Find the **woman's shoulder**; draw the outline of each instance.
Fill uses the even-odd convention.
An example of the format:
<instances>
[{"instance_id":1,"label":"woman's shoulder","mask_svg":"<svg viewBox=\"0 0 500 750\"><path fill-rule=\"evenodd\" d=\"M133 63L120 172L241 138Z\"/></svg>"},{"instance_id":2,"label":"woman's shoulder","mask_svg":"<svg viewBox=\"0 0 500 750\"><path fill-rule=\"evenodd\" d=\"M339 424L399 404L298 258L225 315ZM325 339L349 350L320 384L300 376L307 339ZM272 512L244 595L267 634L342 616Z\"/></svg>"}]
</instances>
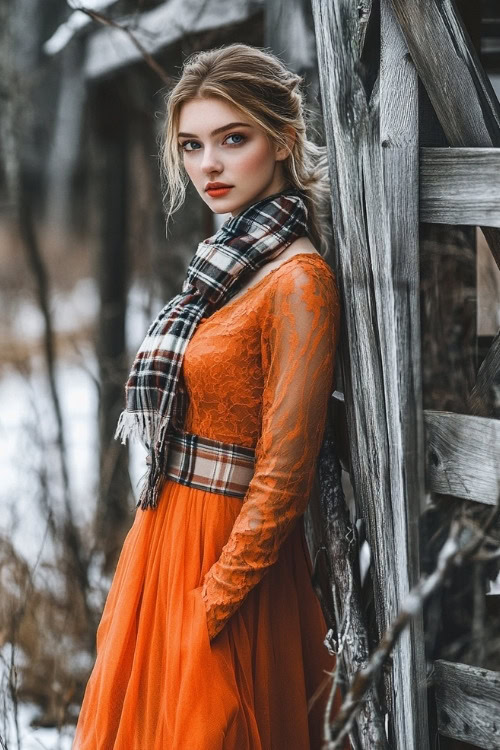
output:
<instances>
[{"instance_id":1,"label":"woman's shoulder","mask_svg":"<svg viewBox=\"0 0 500 750\"><path fill-rule=\"evenodd\" d=\"M337 295L336 275L324 257L316 251L312 252L304 250L300 250L283 259L282 263L268 274L268 284L273 287L276 294L297 291L304 287L315 287L319 292L333 290Z\"/></svg>"},{"instance_id":2,"label":"woman's shoulder","mask_svg":"<svg viewBox=\"0 0 500 750\"><path fill-rule=\"evenodd\" d=\"M331 277L335 277L334 273L327 261L318 251L309 238L304 236L298 238L294 241L273 260L267 263L260 271L262 278L268 277L269 282L283 283L282 279L300 276L301 272L305 274L316 274L319 272Z\"/></svg>"},{"instance_id":3,"label":"woman's shoulder","mask_svg":"<svg viewBox=\"0 0 500 750\"><path fill-rule=\"evenodd\" d=\"M291 261L296 259L296 263L292 263L293 268L297 262L300 266L300 263L303 257L310 257L319 260L328 265L323 257L315 247L309 238L304 236L296 239L272 261L268 262L264 268L268 273L278 269Z\"/></svg>"},{"instance_id":4,"label":"woman's shoulder","mask_svg":"<svg viewBox=\"0 0 500 750\"><path fill-rule=\"evenodd\" d=\"M326 259L318 252L312 252L300 250L283 259L282 263L277 266L273 272L275 283L282 278L293 277L298 277L302 274L307 275L324 275L335 278L335 274Z\"/></svg>"},{"instance_id":5,"label":"woman's shoulder","mask_svg":"<svg viewBox=\"0 0 500 750\"><path fill-rule=\"evenodd\" d=\"M335 274L325 259L318 253L299 252L285 261L269 275L261 286L259 297L255 302L255 309L259 311L260 327L265 338L277 332L291 334L292 330L298 332L293 334L294 342L307 341L324 330L337 330L341 314L340 298Z\"/></svg>"}]
</instances>

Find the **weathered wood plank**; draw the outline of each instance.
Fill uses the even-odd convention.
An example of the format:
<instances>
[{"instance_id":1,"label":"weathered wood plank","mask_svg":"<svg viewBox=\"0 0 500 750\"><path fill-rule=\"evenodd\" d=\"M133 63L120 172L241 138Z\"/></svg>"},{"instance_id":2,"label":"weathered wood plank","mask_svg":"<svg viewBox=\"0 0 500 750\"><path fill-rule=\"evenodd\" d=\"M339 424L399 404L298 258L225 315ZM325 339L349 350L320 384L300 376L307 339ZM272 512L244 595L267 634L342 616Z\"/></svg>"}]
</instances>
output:
<instances>
[{"instance_id":1,"label":"weathered wood plank","mask_svg":"<svg viewBox=\"0 0 500 750\"><path fill-rule=\"evenodd\" d=\"M465 28L451 0L418 0L390 0L406 39L410 53L450 145L454 147L500 147L500 106L488 77L483 69ZM485 226L483 232L497 263L500 268L500 233L498 229Z\"/></svg>"},{"instance_id":2,"label":"weathered wood plank","mask_svg":"<svg viewBox=\"0 0 500 750\"><path fill-rule=\"evenodd\" d=\"M443 130L451 147L500 147L500 106L490 81L483 69L465 28L451 0L419 0L418 4L411 0L391 0L417 70L432 103ZM497 265L500 269L500 233L499 228L481 225L482 230ZM487 402L490 393L480 390L487 381L479 381L475 386L475 398Z\"/></svg>"},{"instance_id":3,"label":"weathered wood plank","mask_svg":"<svg viewBox=\"0 0 500 750\"><path fill-rule=\"evenodd\" d=\"M383 196L381 202L372 202L376 187L368 181L374 173L370 168L367 173L367 211L375 294L385 385L386 411L389 424L390 468L394 524L398 597L402 597L408 586L414 586L420 575L419 544L419 518L425 502L423 418L421 375L419 280L419 193L418 84L416 70L408 54L407 46L389 0L382 0L380 5L381 19L380 84L380 125L370 148L382 159ZM410 628L402 633L398 656L393 663L395 691L406 689L401 697L405 716L393 716L395 747L408 729L413 733L411 742L420 750L428 747L427 690L422 616L411 620ZM385 210L386 221L380 222L379 209ZM401 551L403 537L408 548ZM412 744L406 740L404 747L412 748Z\"/></svg>"},{"instance_id":4,"label":"weathered wood plank","mask_svg":"<svg viewBox=\"0 0 500 750\"><path fill-rule=\"evenodd\" d=\"M500 227L500 148L421 148L420 153L420 220L424 222L461 225L477 225Z\"/></svg>"},{"instance_id":5,"label":"weathered wood plank","mask_svg":"<svg viewBox=\"0 0 500 750\"><path fill-rule=\"evenodd\" d=\"M475 745L486 750L500 750L500 673L463 664L457 664L438 659L434 664L434 678L438 723L438 729L441 734Z\"/></svg>"},{"instance_id":6,"label":"weathered wood plank","mask_svg":"<svg viewBox=\"0 0 500 750\"><path fill-rule=\"evenodd\" d=\"M406 39L410 53L451 146L500 146L500 106L490 81L485 73L454 4L449 0L418 0L390 0Z\"/></svg>"},{"instance_id":7,"label":"weathered wood plank","mask_svg":"<svg viewBox=\"0 0 500 750\"><path fill-rule=\"evenodd\" d=\"M359 222L363 211L358 190L359 164L351 142L350 128L354 139L364 116L359 107L367 108L359 79L350 81L359 53L356 43L359 33L357 19L353 7L347 7L343 18L339 15L339 8L330 3L313 2L313 8L325 128L329 150L329 159L332 164L333 198L332 204L333 222L338 240L335 244L337 255L340 243L343 258L337 269L340 293L344 299L349 297L349 288L356 288L356 305L347 305L343 319L343 329L347 325L347 335L340 335L339 362L348 362L351 355L348 341L356 327L360 334L359 342L364 341L363 351L355 351L355 363L362 357L365 366L370 372L367 382L380 381L379 360L372 331L368 334L372 301L369 281L368 252L364 242L366 235L363 224ZM343 366L343 377L347 420L351 430L354 419L360 426L368 420L383 420L382 404L374 399L373 391L364 388L360 370ZM351 482L358 484L357 494L364 491L374 496L371 505L376 505L383 497L383 491L371 486L369 465L374 473L379 473L375 436L370 444L371 435L360 428L358 438L351 439ZM363 740L363 720L357 723L360 748L366 750L372 745ZM371 397L371 403L353 400L353 392L365 389L367 397ZM355 664L349 664L349 653L345 660L348 679L358 670ZM379 607L383 607L383 594L377 580L377 594L375 598ZM349 602L339 598L340 616L345 616ZM354 210L353 223L349 226L350 215L345 206L350 199ZM345 44L338 44L344 25L346 29ZM359 468L366 465L366 476ZM334 154L339 146L339 160ZM349 77L344 74L344 66L349 72ZM372 729L376 732L376 721ZM329 76L334 78L333 86Z\"/></svg>"},{"instance_id":8,"label":"weathered wood plank","mask_svg":"<svg viewBox=\"0 0 500 750\"><path fill-rule=\"evenodd\" d=\"M500 490L500 420L439 411L425 410L424 416L426 443L426 476L429 488L433 491L491 505L496 505Z\"/></svg>"},{"instance_id":9,"label":"weathered wood plank","mask_svg":"<svg viewBox=\"0 0 500 750\"><path fill-rule=\"evenodd\" d=\"M418 233L418 208L415 190L418 152L414 129L416 81L406 50L398 38L396 26L386 12L383 86L392 85L391 97L382 92L387 139L380 136L378 99L380 86L375 87L370 107L360 77L358 8L351 0L313 1L325 130L331 163L333 219L338 258L337 274L343 302L345 335L340 340L347 417L351 444L352 480L358 508L366 523L368 541L374 554L374 578L376 615L380 634L394 618L409 587L409 571L413 559L408 548L407 503L404 465L411 440L402 426L407 418L399 409L407 403L409 387L415 399L419 385L401 383L398 356L415 332L414 273L415 244ZM425 711L420 717L415 710L426 679L417 666L418 649L413 649L408 633L395 647L392 674L387 677L390 743L395 747L424 750L428 745ZM396 175L404 186L409 180L408 192L397 199L389 182ZM408 228L400 225L395 214L403 204L408 211ZM418 370L413 342L410 348L410 379ZM418 448L411 459L418 463ZM402 252L401 262L394 256Z\"/></svg>"}]
</instances>

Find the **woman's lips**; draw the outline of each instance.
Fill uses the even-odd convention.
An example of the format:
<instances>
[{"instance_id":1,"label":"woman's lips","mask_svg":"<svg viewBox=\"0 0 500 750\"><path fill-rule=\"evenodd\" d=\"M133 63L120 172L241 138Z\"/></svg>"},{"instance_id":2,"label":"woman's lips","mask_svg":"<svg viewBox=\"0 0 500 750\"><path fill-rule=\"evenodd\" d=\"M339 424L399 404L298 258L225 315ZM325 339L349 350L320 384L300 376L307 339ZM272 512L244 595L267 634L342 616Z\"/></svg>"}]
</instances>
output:
<instances>
[{"instance_id":1,"label":"woman's lips","mask_svg":"<svg viewBox=\"0 0 500 750\"><path fill-rule=\"evenodd\" d=\"M210 196L215 198L224 196L228 193L230 189L233 189L230 187L225 187L223 188L213 188L209 189L206 191Z\"/></svg>"}]
</instances>

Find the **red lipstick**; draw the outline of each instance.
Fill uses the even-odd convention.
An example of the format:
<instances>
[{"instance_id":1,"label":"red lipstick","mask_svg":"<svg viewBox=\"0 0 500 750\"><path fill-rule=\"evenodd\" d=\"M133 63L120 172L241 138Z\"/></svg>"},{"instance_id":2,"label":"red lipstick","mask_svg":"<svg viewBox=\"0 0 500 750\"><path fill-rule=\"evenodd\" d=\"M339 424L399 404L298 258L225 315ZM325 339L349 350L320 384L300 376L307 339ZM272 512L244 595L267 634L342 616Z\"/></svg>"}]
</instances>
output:
<instances>
[{"instance_id":1,"label":"red lipstick","mask_svg":"<svg viewBox=\"0 0 500 750\"><path fill-rule=\"evenodd\" d=\"M214 182L212 183L208 183L204 190L212 197L222 197L226 195L233 186L224 183L218 182Z\"/></svg>"}]
</instances>

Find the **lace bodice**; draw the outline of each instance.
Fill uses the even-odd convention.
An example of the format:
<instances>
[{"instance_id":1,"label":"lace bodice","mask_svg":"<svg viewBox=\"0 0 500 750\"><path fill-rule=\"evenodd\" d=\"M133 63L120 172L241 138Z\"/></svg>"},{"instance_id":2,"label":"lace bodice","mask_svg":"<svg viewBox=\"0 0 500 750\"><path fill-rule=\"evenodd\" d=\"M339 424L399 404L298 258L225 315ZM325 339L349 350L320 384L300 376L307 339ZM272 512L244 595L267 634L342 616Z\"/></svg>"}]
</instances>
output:
<instances>
[{"instance_id":1,"label":"lace bodice","mask_svg":"<svg viewBox=\"0 0 500 750\"><path fill-rule=\"evenodd\" d=\"M247 290L201 321L186 350L182 373L189 398L184 430L215 439L256 448L255 472L230 535L217 562L209 569L200 588L205 605L210 638L214 637L277 558L280 547L307 506L324 429L327 402L333 387L333 369L340 324L340 308L335 276L321 255L302 253L291 257Z\"/></svg>"}]
</instances>

